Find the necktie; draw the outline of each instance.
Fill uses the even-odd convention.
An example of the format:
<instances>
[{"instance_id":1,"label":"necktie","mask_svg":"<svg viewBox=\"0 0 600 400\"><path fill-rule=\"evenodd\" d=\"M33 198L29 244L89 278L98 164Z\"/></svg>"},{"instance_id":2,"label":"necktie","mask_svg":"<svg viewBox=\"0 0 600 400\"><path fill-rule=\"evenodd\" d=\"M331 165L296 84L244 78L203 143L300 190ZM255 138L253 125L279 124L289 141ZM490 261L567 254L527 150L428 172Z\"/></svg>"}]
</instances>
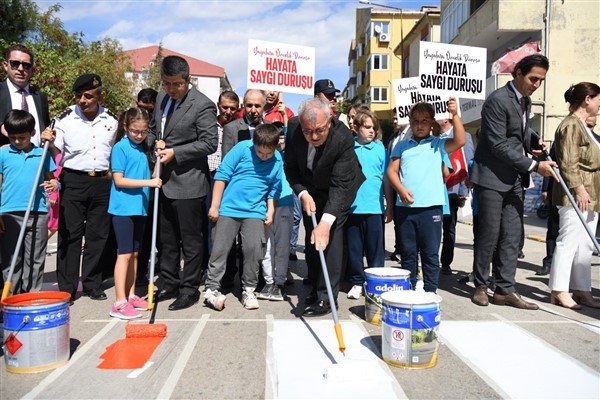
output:
<instances>
[{"instance_id":1,"label":"necktie","mask_svg":"<svg viewBox=\"0 0 600 400\"><path fill-rule=\"evenodd\" d=\"M309 144L308 146L307 159L307 168L311 170L312 171L316 152L316 148L312 145Z\"/></svg>"},{"instance_id":2,"label":"necktie","mask_svg":"<svg viewBox=\"0 0 600 400\"><path fill-rule=\"evenodd\" d=\"M524 128L526 126L527 116L528 103L527 102L528 99L524 96L520 98L520 103L523 116L523 124Z\"/></svg>"},{"instance_id":3,"label":"necktie","mask_svg":"<svg viewBox=\"0 0 600 400\"><path fill-rule=\"evenodd\" d=\"M25 111L29 111L29 110L26 98L27 92L22 88L17 92L21 93L22 96L21 101L21 110Z\"/></svg>"},{"instance_id":4,"label":"necktie","mask_svg":"<svg viewBox=\"0 0 600 400\"><path fill-rule=\"evenodd\" d=\"M171 117L174 111L176 103L176 100L171 98L171 103L169 108L167 114L165 122L165 128L167 127Z\"/></svg>"}]
</instances>

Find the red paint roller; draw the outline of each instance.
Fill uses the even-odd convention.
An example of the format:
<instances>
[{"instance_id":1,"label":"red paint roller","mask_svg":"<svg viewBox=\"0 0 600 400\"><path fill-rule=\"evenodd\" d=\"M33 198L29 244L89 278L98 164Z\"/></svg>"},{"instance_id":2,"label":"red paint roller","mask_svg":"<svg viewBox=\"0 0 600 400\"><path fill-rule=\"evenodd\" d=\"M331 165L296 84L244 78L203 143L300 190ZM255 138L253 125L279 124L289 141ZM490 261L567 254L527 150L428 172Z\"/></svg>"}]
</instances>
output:
<instances>
[{"instance_id":1,"label":"red paint roller","mask_svg":"<svg viewBox=\"0 0 600 400\"><path fill-rule=\"evenodd\" d=\"M137 338L160 337L167 337L167 326L164 324L140 324L128 323L126 326L126 338Z\"/></svg>"}]
</instances>

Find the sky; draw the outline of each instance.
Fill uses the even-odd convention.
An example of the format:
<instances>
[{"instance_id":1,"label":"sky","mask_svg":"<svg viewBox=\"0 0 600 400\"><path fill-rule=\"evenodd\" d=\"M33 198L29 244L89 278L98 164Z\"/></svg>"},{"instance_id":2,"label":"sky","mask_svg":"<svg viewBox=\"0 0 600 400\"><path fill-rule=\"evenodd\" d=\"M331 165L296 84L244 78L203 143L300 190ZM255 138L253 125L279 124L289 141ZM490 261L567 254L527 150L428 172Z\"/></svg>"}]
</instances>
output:
<instances>
[{"instance_id":1,"label":"sky","mask_svg":"<svg viewBox=\"0 0 600 400\"><path fill-rule=\"evenodd\" d=\"M100 40L104 37L116 38L125 50L161 44L166 48L223 67L235 91L242 96L246 89L248 39L254 39L314 47L316 54L315 79L331 79L338 90L343 90L348 80L348 54L351 41L355 35L356 8L369 7L356 0L266 0L262 1L246 0L140 0L136 1L36 0L37 5L43 11L53 4L59 4L63 7L58 16L69 33L82 32L86 41ZM406 9L419 9L423 5L439 5L439 0L424 1L418 0L387 1L383 0L375 3ZM295 113L299 103L308 96L285 93L284 101Z\"/></svg>"}]
</instances>

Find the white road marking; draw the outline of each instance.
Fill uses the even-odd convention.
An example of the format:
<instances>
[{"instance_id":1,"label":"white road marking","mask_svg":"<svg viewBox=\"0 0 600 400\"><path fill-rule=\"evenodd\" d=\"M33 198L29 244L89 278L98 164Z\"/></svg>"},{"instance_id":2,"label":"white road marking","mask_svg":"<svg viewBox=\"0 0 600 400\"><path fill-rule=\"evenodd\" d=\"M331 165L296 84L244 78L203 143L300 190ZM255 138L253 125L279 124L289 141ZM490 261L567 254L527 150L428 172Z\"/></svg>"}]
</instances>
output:
<instances>
[{"instance_id":1,"label":"white road marking","mask_svg":"<svg viewBox=\"0 0 600 400\"><path fill-rule=\"evenodd\" d=\"M149 361L145 363L145 365L141 368L140 368L133 370L129 375L128 373L127 378L136 378L140 375L146 370L151 367L154 363L154 362Z\"/></svg>"},{"instance_id":2,"label":"white road marking","mask_svg":"<svg viewBox=\"0 0 600 400\"><path fill-rule=\"evenodd\" d=\"M273 398L333 399L338 398L396 398L405 397L403 392L397 390L398 384L380 364L379 354L374 352L372 343L359 323L348 321L342 321L343 336L347 348L345 357L340 353L332 320L279 320L273 322L273 352L275 356L276 375L271 379L276 383L277 391Z\"/></svg>"},{"instance_id":3,"label":"white road marking","mask_svg":"<svg viewBox=\"0 0 600 400\"><path fill-rule=\"evenodd\" d=\"M273 399L277 393L276 366L277 368L273 346L274 330L274 319L272 314L267 314L266 317L266 334L267 341L266 346L265 369L265 399Z\"/></svg>"},{"instance_id":4,"label":"white road marking","mask_svg":"<svg viewBox=\"0 0 600 400\"><path fill-rule=\"evenodd\" d=\"M83 356L115 326L120 321L116 320L112 320L83 346L77 349L67 364L56 369L39 383L34 389L25 395L22 399L33 399L41 393L48 387L58 378L80 359Z\"/></svg>"},{"instance_id":5,"label":"white road marking","mask_svg":"<svg viewBox=\"0 0 600 400\"><path fill-rule=\"evenodd\" d=\"M600 375L595 371L556 349L537 337L512 323L497 321L444 321L440 326L440 334L445 344L476 372L504 398L553 399L600 398Z\"/></svg>"},{"instance_id":6,"label":"white road marking","mask_svg":"<svg viewBox=\"0 0 600 400\"><path fill-rule=\"evenodd\" d=\"M209 314L204 314L193 330L189 338L184 347L181 351L180 356L175 363L175 365L172 370L156 398L159 399L166 399L170 398L183 372L187 365L187 363L205 327L210 316Z\"/></svg>"}]
</instances>

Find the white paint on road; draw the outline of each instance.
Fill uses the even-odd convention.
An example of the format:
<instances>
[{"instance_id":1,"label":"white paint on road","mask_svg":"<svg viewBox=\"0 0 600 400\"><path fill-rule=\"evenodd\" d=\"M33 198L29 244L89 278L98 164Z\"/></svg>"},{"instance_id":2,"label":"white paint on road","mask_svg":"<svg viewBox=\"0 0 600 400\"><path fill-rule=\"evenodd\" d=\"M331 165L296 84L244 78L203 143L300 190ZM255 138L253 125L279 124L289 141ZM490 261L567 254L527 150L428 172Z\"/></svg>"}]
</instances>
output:
<instances>
[{"instance_id":1,"label":"white paint on road","mask_svg":"<svg viewBox=\"0 0 600 400\"><path fill-rule=\"evenodd\" d=\"M150 368L154 363L155 362L147 361L142 368L135 369L130 373L127 376L127 378L136 378L141 375L144 371Z\"/></svg>"},{"instance_id":2,"label":"white paint on road","mask_svg":"<svg viewBox=\"0 0 600 400\"><path fill-rule=\"evenodd\" d=\"M553 399L600 399L600 374L523 329L511 323L499 321L444 321L440 326L439 334L445 344L477 373L504 398ZM563 340L569 340L568 336Z\"/></svg>"},{"instance_id":3,"label":"white paint on road","mask_svg":"<svg viewBox=\"0 0 600 400\"><path fill-rule=\"evenodd\" d=\"M292 398L315 399L360 398L397 399L406 397L396 380L392 378L387 365L380 359L373 343L359 323L348 321L341 321L344 340L347 348L345 357L340 353L332 320L275 320L271 331L274 359L274 370L266 370L276 375L270 378L276 385L277 391L273 397L281 399Z\"/></svg>"}]
</instances>

